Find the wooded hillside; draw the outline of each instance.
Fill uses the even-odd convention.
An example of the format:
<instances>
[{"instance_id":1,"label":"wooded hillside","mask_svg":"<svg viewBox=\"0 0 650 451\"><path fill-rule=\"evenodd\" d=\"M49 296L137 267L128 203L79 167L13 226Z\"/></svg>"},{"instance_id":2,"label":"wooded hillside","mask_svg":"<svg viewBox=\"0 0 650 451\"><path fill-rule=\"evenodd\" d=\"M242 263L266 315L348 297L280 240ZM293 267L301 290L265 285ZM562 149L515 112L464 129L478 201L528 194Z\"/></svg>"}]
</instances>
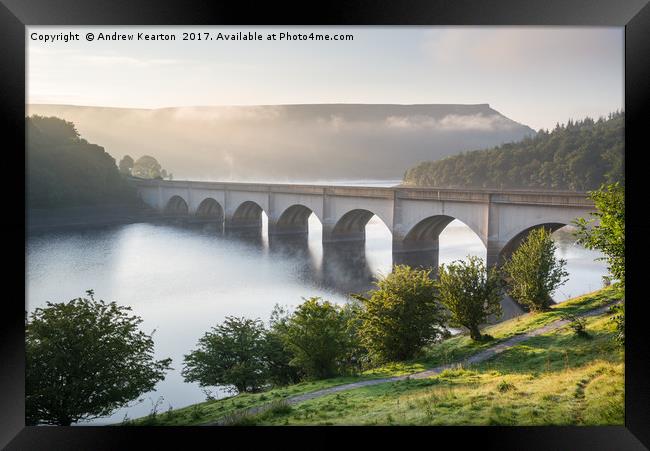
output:
<instances>
[{"instance_id":1,"label":"wooded hillside","mask_svg":"<svg viewBox=\"0 0 650 451\"><path fill-rule=\"evenodd\" d=\"M404 184L419 186L492 188L496 189L513 188L536 188L583 191L596 189L603 183L624 182L624 112L617 112L596 121L590 118L575 122L571 120L565 124L556 126L552 131L541 130L533 137L487 149L467 152L435 161L423 162L408 170L404 177Z\"/></svg>"}]
</instances>

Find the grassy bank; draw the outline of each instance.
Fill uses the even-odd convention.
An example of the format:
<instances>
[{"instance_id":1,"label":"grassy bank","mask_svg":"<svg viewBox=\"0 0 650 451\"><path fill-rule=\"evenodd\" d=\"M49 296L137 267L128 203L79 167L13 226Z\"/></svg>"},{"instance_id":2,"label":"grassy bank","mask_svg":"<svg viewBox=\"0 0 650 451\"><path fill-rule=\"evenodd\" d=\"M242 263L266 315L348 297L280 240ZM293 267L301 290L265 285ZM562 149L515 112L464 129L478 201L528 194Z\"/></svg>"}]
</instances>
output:
<instances>
[{"instance_id":1,"label":"grassy bank","mask_svg":"<svg viewBox=\"0 0 650 451\"><path fill-rule=\"evenodd\" d=\"M623 348L613 342L613 329L608 315L588 320L587 330L591 338L578 337L568 328L534 338L514 347L488 362L467 368L446 371L435 377L423 380L410 380L373 386L326 396L283 409L276 409L241 420L242 424L296 425L305 424L378 425L391 424L416 425L623 425L624 396Z\"/></svg>"},{"instance_id":2,"label":"grassy bank","mask_svg":"<svg viewBox=\"0 0 650 451\"><path fill-rule=\"evenodd\" d=\"M365 372L359 376L308 382L255 394L243 394L224 399L210 401L131 421L134 425L180 425L203 424L227 417L235 424L480 424L623 424L623 347L613 342L614 330L610 313L587 319L587 337L575 335L569 327L524 341L490 360L467 368L445 371L436 377L381 384L324 396L292 406L281 401L287 397L354 381L412 373L442 364L455 362L516 335L536 329L561 318L563 313L583 313L621 298L622 294L611 287L555 305L551 311L537 314L531 313L486 328L484 332L494 337L490 341L475 343L464 335L454 337L426 349L421 358L411 362L387 365ZM249 415L242 413L245 409L270 403L274 406L264 413Z\"/></svg>"},{"instance_id":3,"label":"grassy bank","mask_svg":"<svg viewBox=\"0 0 650 451\"><path fill-rule=\"evenodd\" d=\"M364 375L373 375L390 376L406 374L420 371L440 365L456 362L519 334L525 333L544 326L562 318L563 313L579 314L595 309L622 298L623 294L620 290L609 287L554 305L549 312L537 313L528 313L506 321L484 328L481 332L491 336L492 340L480 342L475 342L466 334L456 336L430 347L424 351L423 356L411 362L389 364L372 370L366 371Z\"/></svg>"},{"instance_id":4,"label":"grassy bank","mask_svg":"<svg viewBox=\"0 0 650 451\"><path fill-rule=\"evenodd\" d=\"M126 425L166 425L170 426L181 425L197 425L204 424L249 408L284 399L291 396L314 391L359 380L359 377L340 377L330 379L304 382L290 386L277 388L259 393L245 393L216 400L211 400L177 409L153 413L145 417L131 420L122 424Z\"/></svg>"}]
</instances>

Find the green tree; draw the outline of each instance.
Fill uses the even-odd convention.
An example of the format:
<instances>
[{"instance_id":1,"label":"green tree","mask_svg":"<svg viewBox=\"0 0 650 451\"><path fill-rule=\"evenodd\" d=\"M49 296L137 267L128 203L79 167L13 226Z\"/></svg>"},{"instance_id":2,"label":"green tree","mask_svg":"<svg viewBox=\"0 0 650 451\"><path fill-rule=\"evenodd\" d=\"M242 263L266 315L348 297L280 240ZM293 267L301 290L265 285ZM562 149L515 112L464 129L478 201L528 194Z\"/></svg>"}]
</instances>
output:
<instances>
[{"instance_id":1,"label":"green tree","mask_svg":"<svg viewBox=\"0 0 650 451\"><path fill-rule=\"evenodd\" d=\"M625 339L625 330L624 326L625 320L625 306L623 303L621 304L610 307L610 313L614 313L612 320L616 328L615 340L623 346Z\"/></svg>"},{"instance_id":2,"label":"green tree","mask_svg":"<svg viewBox=\"0 0 650 451\"><path fill-rule=\"evenodd\" d=\"M625 197L624 188L620 183L604 185L599 189L588 194L593 201L597 212L590 214L594 217L589 220L581 217L573 223L577 226L576 235L578 242L587 248L601 251L605 256L609 270L613 277L619 280L624 287L625 279Z\"/></svg>"},{"instance_id":3,"label":"green tree","mask_svg":"<svg viewBox=\"0 0 650 451\"><path fill-rule=\"evenodd\" d=\"M344 356L344 367L354 373L359 373L370 364L368 352L359 339L360 335L359 333L362 323L363 304L358 299L352 298L347 303L342 306L342 313L344 318L346 338L348 344L346 353Z\"/></svg>"},{"instance_id":4,"label":"green tree","mask_svg":"<svg viewBox=\"0 0 650 451\"><path fill-rule=\"evenodd\" d=\"M555 255L556 246L549 230L542 228L533 229L519 247L503 265L502 270L505 277L508 292L513 299L535 311L547 310L553 302L551 296L554 290L566 282L568 274L565 270L566 263L565 259L557 259Z\"/></svg>"},{"instance_id":5,"label":"green tree","mask_svg":"<svg viewBox=\"0 0 650 451\"><path fill-rule=\"evenodd\" d=\"M139 202L134 188L120 174L114 158L105 151L103 147L89 143L79 135L73 123L54 117L34 116L26 118L26 153L27 203L30 208L49 208L88 205L98 205L117 202L134 203Z\"/></svg>"},{"instance_id":6,"label":"green tree","mask_svg":"<svg viewBox=\"0 0 650 451\"><path fill-rule=\"evenodd\" d=\"M339 374L345 370L345 358L351 346L347 332L347 318L342 307L317 297L311 297L303 302L290 316L287 321L283 336L284 343L294 356L290 364L297 367L309 378L321 379Z\"/></svg>"},{"instance_id":7,"label":"green tree","mask_svg":"<svg viewBox=\"0 0 650 451\"><path fill-rule=\"evenodd\" d=\"M617 112L596 121L588 117L580 121L568 121L566 125L558 125L551 131L540 130L534 137L527 137L518 142L504 144L488 149L465 152L435 161L423 162L407 170L404 176L404 183L419 186L450 187L470 187L499 189L508 188L531 188L536 187L550 189L582 190L595 189L603 183L610 183L624 180L624 112Z\"/></svg>"},{"instance_id":8,"label":"green tree","mask_svg":"<svg viewBox=\"0 0 650 451\"><path fill-rule=\"evenodd\" d=\"M290 316L286 309L276 304L271 314L270 325L266 335L264 356L268 366L268 377L270 382L274 385L281 386L299 382L302 376L300 369L290 363L294 356L290 349L285 344L283 338L286 334L288 321Z\"/></svg>"},{"instance_id":9,"label":"green tree","mask_svg":"<svg viewBox=\"0 0 650 451\"><path fill-rule=\"evenodd\" d=\"M151 336L139 330L138 325L143 321L138 317L129 315L131 307L119 306L114 302L95 301L93 290L88 290L88 298L78 298L65 303L47 303L47 307L34 309L26 324L26 423L30 425L45 424L68 426L73 423L109 415L115 410L124 406L144 393L153 390L156 383L164 378L165 372L170 369L171 359L154 360L154 344Z\"/></svg>"},{"instance_id":10,"label":"green tree","mask_svg":"<svg viewBox=\"0 0 650 451\"><path fill-rule=\"evenodd\" d=\"M359 295L353 295L364 305L359 332L361 343L368 351L370 359L376 363L405 360L414 357L423 346L438 339L445 331L444 324L445 318L444 309L436 299L434 280L430 279L431 270L414 269L404 265L396 265L390 274L375 281L376 289L372 291L369 298Z\"/></svg>"},{"instance_id":11,"label":"green tree","mask_svg":"<svg viewBox=\"0 0 650 451\"><path fill-rule=\"evenodd\" d=\"M134 161L132 157L128 155L126 155L120 160L119 165L119 169L120 173L127 175L130 175L134 165Z\"/></svg>"},{"instance_id":12,"label":"green tree","mask_svg":"<svg viewBox=\"0 0 650 451\"><path fill-rule=\"evenodd\" d=\"M467 261L456 261L449 264L440 266L436 283L436 287L438 291L438 299L449 311L451 315L451 325L457 327L466 327L470 332L470 337L474 340L481 340L479 325L484 324L490 315L501 316L501 307L500 302L502 294L501 278L497 271L494 267L486 270L483 260L474 256L468 256Z\"/></svg>"},{"instance_id":13,"label":"green tree","mask_svg":"<svg viewBox=\"0 0 650 451\"><path fill-rule=\"evenodd\" d=\"M160 178L162 168L159 162L155 158L151 156L146 155L137 159L134 163L132 170L132 175L142 178L151 179Z\"/></svg>"},{"instance_id":14,"label":"green tree","mask_svg":"<svg viewBox=\"0 0 650 451\"><path fill-rule=\"evenodd\" d=\"M186 382L198 382L201 387L223 385L232 385L239 393L257 391L267 383L267 366L264 358L266 329L259 319L254 320L228 316L223 322L204 334L199 340L197 349L184 356L184 366L182 374Z\"/></svg>"}]
</instances>

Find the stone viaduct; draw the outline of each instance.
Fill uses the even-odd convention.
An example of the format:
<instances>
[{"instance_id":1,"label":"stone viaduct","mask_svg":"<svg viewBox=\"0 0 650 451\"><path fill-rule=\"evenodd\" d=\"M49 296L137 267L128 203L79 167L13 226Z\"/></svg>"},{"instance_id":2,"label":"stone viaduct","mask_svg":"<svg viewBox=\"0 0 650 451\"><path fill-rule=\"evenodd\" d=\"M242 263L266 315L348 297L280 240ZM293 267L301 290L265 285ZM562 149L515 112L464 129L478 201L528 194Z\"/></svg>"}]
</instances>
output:
<instances>
[{"instance_id":1,"label":"stone viaduct","mask_svg":"<svg viewBox=\"0 0 650 451\"><path fill-rule=\"evenodd\" d=\"M268 216L268 236L287 235L304 235L308 233L308 218L313 213L323 225L323 243L363 242L365 238L365 226L374 214L378 216L392 233L393 262L437 267L439 235L450 222L458 218L479 236L487 250L487 265L495 265L515 250L531 229L542 227L555 231L578 217L584 217L594 210L593 204L584 193L548 191L416 188L408 187L368 187L183 181L135 180L139 195L146 204L167 215L196 217L223 224L225 230L262 230L262 211Z\"/></svg>"}]
</instances>

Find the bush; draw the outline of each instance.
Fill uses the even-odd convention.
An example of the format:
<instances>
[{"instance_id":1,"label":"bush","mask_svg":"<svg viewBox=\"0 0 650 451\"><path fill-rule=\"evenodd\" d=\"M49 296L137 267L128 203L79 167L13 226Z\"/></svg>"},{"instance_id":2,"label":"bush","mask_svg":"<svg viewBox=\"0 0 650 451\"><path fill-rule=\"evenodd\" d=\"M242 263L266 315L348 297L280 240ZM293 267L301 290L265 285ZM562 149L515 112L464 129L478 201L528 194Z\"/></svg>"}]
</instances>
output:
<instances>
[{"instance_id":1,"label":"bush","mask_svg":"<svg viewBox=\"0 0 650 451\"><path fill-rule=\"evenodd\" d=\"M508 382L504 380L502 380L497 386L498 392L503 393L516 389L516 388L513 384Z\"/></svg>"},{"instance_id":2,"label":"bush","mask_svg":"<svg viewBox=\"0 0 650 451\"><path fill-rule=\"evenodd\" d=\"M569 321L569 327L573 330L576 335L584 337L588 337L589 335L586 330L587 321L586 318L580 316L569 312L562 312L562 318Z\"/></svg>"},{"instance_id":3,"label":"bush","mask_svg":"<svg viewBox=\"0 0 650 451\"><path fill-rule=\"evenodd\" d=\"M184 366L182 374L187 382L198 382L200 386L233 385L239 393L258 391L267 381L267 367L265 359L265 327L259 319L253 320L234 317L226 317L223 323L213 328L211 332L207 332L199 341L197 349L185 355Z\"/></svg>"},{"instance_id":4,"label":"bush","mask_svg":"<svg viewBox=\"0 0 650 451\"><path fill-rule=\"evenodd\" d=\"M299 382L302 378L302 374L299 368L291 364L294 355L286 344L284 339L287 329L287 322L290 316L285 309L276 304L272 312L270 320L270 327L266 335L265 346L265 357L268 367L268 377L270 383L277 386L281 386Z\"/></svg>"},{"instance_id":5,"label":"bush","mask_svg":"<svg viewBox=\"0 0 650 451\"><path fill-rule=\"evenodd\" d=\"M438 291L438 299L449 311L451 315L451 325L456 327L461 326L465 327L470 331L470 335L473 340L481 340L479 325L484 323L490 315L501 315L501 307L500 302L502 294L500 277L495 268L486 269L482 260L476 257L469 256L467 261L457 261L447 265L441 265L438 272L438 280L436 284Z\"/></svg>"},{"instance_id":6,"label":"bush","mask_svg":"<svg viewBox=\"0 0 650 451\"><path fill-rule=\"evenodd\" d=\"M556 246L551 236L551 232L542 227L531 231L519 247L504 264L502 269L507 285L508 292L513 299L534 311L542 311L548 309L553 302L551 295L555 289L564 284L567 280L568 272L565 271L566 261L555 257Z\"/></svg>"},{"instance_id":7,"label":"bush","mask_svg":"<svg viewBox=\"0 0 650 451\"><path fill-rule=\"evenodd\" d=\"M624 285L625 281L625 196L624 187L618 183L604 185L598 190L589 193L590 197L594 202L597 212L592 214L593 218L588 221L581 217L574 222L577 227L576 235L578 242L587 248L599 250L606 255L603 259L607 261L610 273Z\"/></svg>"},{"instance_id":8,"label":"bush","mask_svg":"<svg viewBox=\"0 0 650 451\"><path fill-rule=\"evenodd\" d=\"M344 317L346 326L345 330L348 344L346 353L343 359L343 370L352 374L357 374L361 372L370 365L370 363L367 349L361 344L359 331L362 325L362 319L363 305L357 299L351 298L342 308L342 313Z\"/></svg>"},{"instance_id":9,"label":"bush","mask_svg":"<svg viewBox=\"0 0 650 451\"><path fill-rule=\"evenodd\" d=\"M288 414L293 411L293 407L285 400L278 400L271 402L267 410L264 411L265 416L280 416Z\"/></svg>"},{"instance_id":10,"label":"bush","mask_svg":"<svg viewBox=\"0 0 650 451\"><path fill-rule=\"evenodd\" d=\"M116 409L127 406L129 402L141 395L154 389L156 383L164 379L165 372L170 369L171 359L154 360L154 344L151 336L137 329L142 318L129 315L131 307L119 306L114 302L95 301L93 290L88 290L88 298L78 298L65 303L47 303L47 307L35 309L26 325L26 424L31 425L40 424L67 425L81 421L110 415Z\"/></svg>"},{"instance_id":11,"label":"bush","mask_svg":"<svg viewBox=\"0 0 650 451\"><path fill-rule=\"evenodd\" d=\"M310 378L320 379L334 376L346 371L346 362L353 344L348 333L348 316L342 307L316 297L312 297L304 301L287 319L282 332L282 338L285 344L294 356L291 361L291 365L298 367L303 374Z\"/></svg>"},{"instance_id":12,"label":"bush","mask_svg":"<svg viewBox=\"0 0 650 451\"><path fill-rule=\"evenodd\" d=\"M445 310L436 299L434 281L430 278L431 270L421 269L414 269L404 265L396 265L388 276L379 279L374 283L377 287L368 299L358 294L353 296L362 303L364 308L360 315L361 323L359 329L361 343L368 351L370 359L376 363L406 360L415 356L423 346L436 340L444 333Z\"/></svg>"},{"instance_id":13,"label":"bush","mask_svg":"<svg viewBox=\"0 0 650 451\"><path fill-rule=\"evenodd\" d=\"M624 304L610 306L610 313L614 313L612 320L616 327L616 335L615 337L616 341L623 345L625 340L625 333L624 322L625 324Z\"/></svg>"},{"instance_id":14,"label":"bush","mask_svg":"<svg viewBox=\"0 0 650 451\"><path fill-rule=\"evenodd\" d=\"M190 413L190 418L195 421L199 420L203 415L203 413L200 408L198 404L196 404L191 408Z\"/></svg>"}]
</instances>

